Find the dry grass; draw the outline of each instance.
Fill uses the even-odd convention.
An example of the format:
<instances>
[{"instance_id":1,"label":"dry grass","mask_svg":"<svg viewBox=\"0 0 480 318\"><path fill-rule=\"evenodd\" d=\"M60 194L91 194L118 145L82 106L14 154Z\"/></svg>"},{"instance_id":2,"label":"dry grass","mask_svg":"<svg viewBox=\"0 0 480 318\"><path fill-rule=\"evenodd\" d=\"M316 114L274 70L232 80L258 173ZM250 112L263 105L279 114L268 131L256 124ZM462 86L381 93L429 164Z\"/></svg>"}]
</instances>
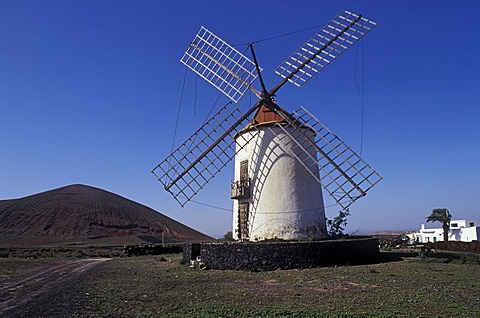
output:
<instances>
[{"instance_id":1,"label":"dry grass","mask_svg":"<svg viewBox=\"0 0 480 318\"><path fill-rule=\"evenodd\" d=\"M0 284L8 279L26 274L35 272L38 269L53 264L58 260L50 258L40 259L16 258L0 258Z\"/></svg>"},{"instance_id":2,"label":"dry grass","mask_svg":"<svg viewBox=\"0 0 480 318\"><path fill-rule=\"evenodd\" d=\"M387 257L397 259L401 255L405 259L372 265L263 272L259 273L236 271L195 270L180 264L180 255L174 255L115 259L84 283L82 292L88 295L88 301L99 310L99 316L170 317L414 317L418 316L471 317L480 316L480 256L471 254L445 253L423 258L410 254L388 253Z\"/></svg>"},{"instance_id":3,"label":"dry grass","mask_svg":"<svg viewBox=\"0 0 480 318\"><path fill-rule=\"evenodd\" d=\"M170 255L115 258L91 272L73 288L65 287L61 293L62 297L61 304L54 306L58 294L28 306L40 309L48 316L49 303L59 312L68 307L68 316L125 317L417 317L422 316L445 317L480 317L480 255L460 253L439 253L420 258L417 253L390 252L383 254L388 261L373 265L330 267L302 270L283 270L267 272L196 270L180 264L180 255ZM58 258L33 259L29 258L0 258L0 284L9 278L19 276L62 261Z\"/></svg>"},{"instance_id":4,"label":"dry grass","mask_svg":"<svg viewBox=\"0 0 480 318\"><path fill-rule=\"evenodd\" d=\"M52 247L47 246L45 247L40 247L18 248L20 247L4 248L0 247L0 262L3 259L14 258L12 259L21 258L33 259L64 258L78 258L101 257L118 257L123 255L123 247L112 247L108 248L106 247L84 246L70 246L64 247L60 246Z\"/></svg>"}]
</instances>

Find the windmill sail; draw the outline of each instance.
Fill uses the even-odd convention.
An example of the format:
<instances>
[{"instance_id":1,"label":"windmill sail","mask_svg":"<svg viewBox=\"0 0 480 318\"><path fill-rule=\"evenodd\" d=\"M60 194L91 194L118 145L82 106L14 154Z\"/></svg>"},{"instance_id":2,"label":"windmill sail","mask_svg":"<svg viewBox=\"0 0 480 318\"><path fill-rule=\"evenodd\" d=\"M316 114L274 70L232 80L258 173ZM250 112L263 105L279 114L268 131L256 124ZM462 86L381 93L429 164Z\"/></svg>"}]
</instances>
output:
<instances>
[{"instance_id":1,"label":"windmill sail","mask_svg":"<svg viewBox=\"0 0 480 318\"><path fill-rule=\"evenodd\" d=\"M299 87L303 86L309 80L331 63L376 26L376 23L361 16L347 11L343 11L311 38L279 66L274 72L285 79L272 90L273 95L287 80Z\"/></svg>"},{"instance_id":2,"label":"windmill sail","mask_svg":"<svg viewBox=\"0 0 480 318\"><path fill-rule=\"evenodd\" d=\"M260 93L254 89L251 85L257 77L254 63L240 52L217 36L202 26L180 61L212 85L218 89L233 101L236 102L243 96L247 89L251 89L260 99Z\"/></svg>"},{"instance_id":3,"label":"windmill sail","mask_svg":"<svg viewBox=\"0 0 480 318\"><path fill-rule=\"evenodd\" d=\"M165 159L155 167L152 171L159 181L163 184L165 189L171 193L182 207L194 196L217 174L222 170L235 155L235 143L233 137L237 131L237 127L244 126L248 123L248 116L252 114L256 107L252 109L244 114L231 102L225 105L220 111L211 118L189 138L183 143Z\"/></svg>"}]
</instances>

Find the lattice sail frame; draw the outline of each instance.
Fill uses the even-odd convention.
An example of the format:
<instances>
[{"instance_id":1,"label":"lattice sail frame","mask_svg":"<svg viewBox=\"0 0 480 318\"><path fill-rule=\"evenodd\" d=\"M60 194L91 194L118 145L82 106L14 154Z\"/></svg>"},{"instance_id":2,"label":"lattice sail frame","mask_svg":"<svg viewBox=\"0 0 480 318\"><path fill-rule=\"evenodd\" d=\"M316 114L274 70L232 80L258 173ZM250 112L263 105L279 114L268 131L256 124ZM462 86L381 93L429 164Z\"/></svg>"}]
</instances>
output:
<instances>
[{"instance_id":1,"label":"lattice sail frame","mask_svg":"<svg viewBox=\"0 0 480 318\"><path fill-rule=\"evenodd\" d=\"M344 10L311 38L279 66L275 71L276 74L284 78L288 78L288 81L299 87L301 87L358 41L362 37L374 28L377 24L374 22L354 13Z\"/></svg>"},{"instance_id":2,"label":"lattice sail frame","mask_svg":"<svg viewBox=\"0 0 480 318\"><path fill-rule=\"evenodd\" d=\"M237 127L246 125L249 119L232 103L228 103L221 109L204 125L199 129L151 171L163 185L166 190L170 192L182 207L189 201L217 174L233 159L236 154L234 137ZM250 141L243 136L239 136L246 141L242 144L246 145ZM201 155L208 151L207 155L203 156Z\"/></svg>"},{"instance_id":3,"label":"lattice sail frame","mask_svg":"<svg viewBox=\"0 0 480 318\"><path fill-rule=\"evenodd\" d=\"M233 101L237 102L251 86L257 77L257 75L254 63L236 49L202 26L187 50L182 57L180 61L212 85L218 89Z\"/></svg>"},{"instance_id":4,"label":"lattice sail frame","mask_svg":"<svg viewBox=\"0 0 480 318\"><path fill-rule=\"evenodd\" d=\"M202 26L180 61L236 103L249 88L260 100L243 115L236 107L228 104L164 160L152 170L157 178L182 206L192 199L215 175L219 173L236 154L234 136L238 127L245 126L248 122L248 117L266 101L265 96L273 96L288 80L300 87L334 60L368 32L375 27L376 23L348 11L343 11L274 71L284 79L266 94L261 94L251 85L259 75L255 69L255 64L237 50ZM331 181L324 183L317 179L328 193L345 209L382 179L376 172L327 128L303 108L293 114L299 117L298 121L292 121L290 126L297 127L299 122L317 129L317 136L324 136L315 140L307 137L308 144L297 144L306 152L299 159L310 173L320 170L324 178ZM312 147L321 154L318 158L310 156L308 147ZM329 156L332 152L337 155L332 160ZM326 153L321 147L329 148ZM249 139L241 144L246 145ZM323 163L322 157L328 162ZM283 113L287 117L291 115Z\"/></svg>"},{"instance_id":5,"label":"lattice sail frame","mask_svg":"<svg viewBox=\"0 0 480 318\"><path fill-rule=\"evenodd\" d=\"M296 119L288 125L295 128L294 130L286 129L284 124L276 124L289 138L295 145L294 149L291 153L310 173L334 199L341 206L344 211L358 199L366 195L366 192L382 180L382 177L374 170L349 147L329 129L307 110L302 107L292 114ZM314 139L304 132L305 128L312 130L314 133ZM316 172L320 171L321 178Z\"/></svg>"}]
</instances>

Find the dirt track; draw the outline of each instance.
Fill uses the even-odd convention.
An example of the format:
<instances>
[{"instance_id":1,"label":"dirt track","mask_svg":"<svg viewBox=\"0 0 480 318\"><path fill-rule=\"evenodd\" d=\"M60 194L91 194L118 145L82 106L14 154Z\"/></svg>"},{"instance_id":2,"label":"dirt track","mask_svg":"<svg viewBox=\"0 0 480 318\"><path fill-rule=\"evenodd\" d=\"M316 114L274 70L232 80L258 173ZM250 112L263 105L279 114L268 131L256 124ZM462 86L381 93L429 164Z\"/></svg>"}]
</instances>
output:
<instances>
[{"instance_id":1,"label":"dirt track","mask_svg":"<svg viewBox=\"0 0 480 318\"><path fill-rule=\"evenodd\" d=\"M96 259L87 259L63 260L52 266L45 267L33 273L16 277L10 280L0 283L0 317L46 317L63 316L67 313L72 313L71 299L70 295L75 293L76 289L75 286L81 283L86 274L92 271L100 264L110 259L106 258L98 258Z\"/></svg>"}]
</instances>

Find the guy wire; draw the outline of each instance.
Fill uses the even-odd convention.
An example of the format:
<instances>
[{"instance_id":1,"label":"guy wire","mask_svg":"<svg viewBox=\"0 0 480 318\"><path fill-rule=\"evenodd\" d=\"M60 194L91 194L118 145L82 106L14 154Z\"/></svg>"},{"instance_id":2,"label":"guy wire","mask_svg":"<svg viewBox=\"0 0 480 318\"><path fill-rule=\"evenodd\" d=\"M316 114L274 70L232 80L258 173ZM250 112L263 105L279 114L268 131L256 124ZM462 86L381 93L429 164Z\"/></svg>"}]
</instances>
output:
<instances>
[{"instance_id":1,"label":"guy wire","mask_svg":"<svg viewBox=\"0 0 480 318\"><path fill-rule=\"evenodd\" d=\"M241 46L246 45L255 44L267 41L272 40L279 38L284 37L303 32L314 29L317 29L321 27L323 27L328 23L324 23L324 24L314 26L286 33L270 37L265 38L251 42L247 42L243 43L235 44L232 46Z\"/></svg>"}]
</instances>

